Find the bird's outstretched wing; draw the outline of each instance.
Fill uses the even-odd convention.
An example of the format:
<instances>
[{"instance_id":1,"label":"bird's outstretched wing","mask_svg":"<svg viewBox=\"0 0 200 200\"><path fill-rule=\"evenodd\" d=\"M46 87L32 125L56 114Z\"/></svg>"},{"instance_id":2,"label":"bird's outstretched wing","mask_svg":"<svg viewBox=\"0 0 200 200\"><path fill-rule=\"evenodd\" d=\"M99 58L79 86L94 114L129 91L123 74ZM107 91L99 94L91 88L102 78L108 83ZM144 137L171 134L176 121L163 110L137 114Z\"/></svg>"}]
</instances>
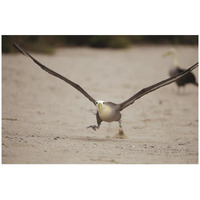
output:
<instances>
[{"instance_id":1,"label":"bird's outstretched wing","mask_svg":"<svg viewBox=\"0 0 200 200\"><path fill-rule=\"evenodd\" d=\"M27 52L16 43L9 38L7 37L12 43L13 45L18 51L24 55L29 57L30 58L38 65L44 70L50 74L59 78L66 82L75 88L80 92L92 102L93 102L95 106L96 103L96 100L89 95L84 89L77 84L73 82L65 77L50 69L42 64L34 58Z\"/></svg>"},{"instance_id":2,"label":"bird's outstretched wing","mask_svg":"<svg viewBox=\"0 0 200 200\"><path fill-rule=\"evenodd\" d=\"M198 66L198 62L186 70L179 74L175 76L164 80L153 85L143 89L137 93L127 100L119 104L120 108L120 110L123 110L124 109L135 102L136 100L149 93L160 88L173 82L187 74L193 70Z\"/></svg>"}]
</instances>

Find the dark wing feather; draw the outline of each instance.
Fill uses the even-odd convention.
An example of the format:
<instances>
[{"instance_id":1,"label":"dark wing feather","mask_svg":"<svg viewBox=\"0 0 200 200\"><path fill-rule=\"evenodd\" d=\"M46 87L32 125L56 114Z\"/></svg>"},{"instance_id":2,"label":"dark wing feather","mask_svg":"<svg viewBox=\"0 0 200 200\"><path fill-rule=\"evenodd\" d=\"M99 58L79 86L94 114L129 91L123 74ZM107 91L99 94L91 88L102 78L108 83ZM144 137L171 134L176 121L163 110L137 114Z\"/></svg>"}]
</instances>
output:
<instances>
[{"instance_id":1,"label":"dark wing feather","mask_svg":"<svg viewBox=\"0 0 200 200\"><path fill-rule=\"evenodd\" d=\"M198 85L196 81L195 75L191 72L189 73L188 73L184 76L181 78L177 80L177 84L180 86L183 86L188 83L192 83L196 85ZM177 71L180 73L184 71L184 70L178 67L177 66Z\"/></svg>"},{"instance_id":2,"label":"dark wing feather","mask_svg":"<svg viewBox=\"0 0 200 200\"><path fill-rule=\"evenodd\" d=\"M9 38L9 41L10 39L13 45L18 51L24 55L29 57L30 58L38 65L44 70L50 74L59 78L66 82L75 88L80 92L92 102L95 104L96 104L96 100L91 97L84 89L77 84L73 82L65 77L50 69L45 66L38 61L34 58L28 53L17 44L14 42Z\"/></svg>"},{"instance_id":3,"label":"dark wing feather","mask_svg":"<svg viewBox=\"0 0 200 200\"><path fill-rule=\"evenodd\" d=\"M120 110L122 110L128 106L132 104L138 99L147 94L155 90L159 89L159 88L169 84L173 82L187 74L191 71L195 69L198 65L198 62L186 70L175 76L162 81L153 85L143 89L137 93L127 100L119 104L120 108Z\"/></svg>"}]
</instances>

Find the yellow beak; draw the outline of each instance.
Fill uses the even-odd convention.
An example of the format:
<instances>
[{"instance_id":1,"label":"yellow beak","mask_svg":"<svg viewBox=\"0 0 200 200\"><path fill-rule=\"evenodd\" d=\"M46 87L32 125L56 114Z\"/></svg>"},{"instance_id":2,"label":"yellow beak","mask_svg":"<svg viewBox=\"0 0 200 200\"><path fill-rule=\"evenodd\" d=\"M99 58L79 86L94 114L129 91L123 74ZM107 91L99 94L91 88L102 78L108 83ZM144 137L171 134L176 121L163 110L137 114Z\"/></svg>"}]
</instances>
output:
<instances>
[{"instance_id":1,"label":"yellow beak","mask_svg":"<svg viewBox=\"0 0 200 200\"><path fill-rule=\"evenodd\" d=\"M99 102L98 107L99 113L101 113L102 109L102 104L100 103Z\"/></svg>"},{"instance_id":2,"label":"yellow beak","mask_svg":"<svg viewBox=\"0 0 200 200\"><path fill-rule=\"evenodd\" d=\"M164 57L171 55L170 54L170 52L167 52L162 55Z\"/></svg>"}]
</instances>

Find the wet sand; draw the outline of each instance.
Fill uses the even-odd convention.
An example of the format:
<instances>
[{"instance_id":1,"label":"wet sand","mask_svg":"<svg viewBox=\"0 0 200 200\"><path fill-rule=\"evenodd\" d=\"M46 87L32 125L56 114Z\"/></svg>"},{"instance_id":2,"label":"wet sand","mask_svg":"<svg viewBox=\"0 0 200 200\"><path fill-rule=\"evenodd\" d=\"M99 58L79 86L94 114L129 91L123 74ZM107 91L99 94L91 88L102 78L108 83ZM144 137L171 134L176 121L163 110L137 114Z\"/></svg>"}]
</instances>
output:
<instances>
[{"instance_id":1,"label":"wet sand","mask_svg":"<svg viewBox=\"0 0 200 200\"><path fill-rule=\"evenodd\" d=\"M173 164L183 163L198 164L198 88L192 85L188 85L178 93L177 87L174 83L149 94L143 97L122 112L122 121L123 129L127 137L126 139L118 139L114 136L118 133L118 122L109 123L103 122L99 130L95 131L85 128L90 125L96 124L95 109L94 105L80 93L69 85L43 71L29 59L18 53L2 56L2 163L48 164L73 163L92 163L97 164L101 163L142 164L150 163ZM119 50L83 48L69 48L57 49L54 56L31 53L35 58L50 68L79 84L95 99L121 103L143 88L167 78L172 61L171 57L163 58L162 54L172 46L134 46L128 49ZM197 46L176 46L181 67L186 68L197 62L198 58L198 51ZM198 70L194 69L193 73L198 77Z\"/></svg>"}]
</instances>

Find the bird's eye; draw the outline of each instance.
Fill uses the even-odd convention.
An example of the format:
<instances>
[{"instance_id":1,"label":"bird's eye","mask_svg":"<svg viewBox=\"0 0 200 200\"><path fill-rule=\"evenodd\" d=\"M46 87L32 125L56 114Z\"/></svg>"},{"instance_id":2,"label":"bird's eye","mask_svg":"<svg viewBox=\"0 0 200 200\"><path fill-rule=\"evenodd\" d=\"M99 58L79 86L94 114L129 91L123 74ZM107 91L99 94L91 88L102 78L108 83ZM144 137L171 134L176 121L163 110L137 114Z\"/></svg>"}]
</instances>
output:
<instances>
[{"instance_id":1,"label":"bird's eye","mask_svg":"<svg viewBox=\"0 0 200 200\"><path fill-rule=\"evenodd\" d=\"M99 102L94 103L97 105L98 103Z\"/></svg>"},{"instance_id":2,"label":"bird's eye","mask_svg":"<svg viewBox=\"0 0 200 200\"><path fill-rule=\"evenodd\" d=\"M105 104L105 102L102 103Z\"/></svg>"}]
</instances>

